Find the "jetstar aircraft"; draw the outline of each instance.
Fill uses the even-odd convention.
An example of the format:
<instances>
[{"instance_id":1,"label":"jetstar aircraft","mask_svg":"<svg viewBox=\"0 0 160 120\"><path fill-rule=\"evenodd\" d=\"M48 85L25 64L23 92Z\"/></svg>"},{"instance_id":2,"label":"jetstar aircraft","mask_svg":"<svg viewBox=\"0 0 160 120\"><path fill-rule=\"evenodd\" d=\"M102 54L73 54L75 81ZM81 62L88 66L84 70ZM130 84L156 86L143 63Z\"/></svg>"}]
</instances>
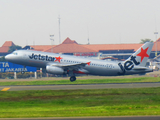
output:
<instances>
[{"instance_id":1,"label":"jetstar aircraft","mask_svg":"<svg viewBox=\"0 0 160 120\"><path fill-rule=\"evenodd\" d=\"M151 52L153 46L153 42L147 42L134 53L126 60L121 62L113 61L98 60L89 58L78 57L74 56L64 55L52 53L43 52L30 50L19 50L15 51L12 53L5 56L5 59L10 62L23 65L26 66L30 66L42 68L45 68L48 73L57 74L64 75L62 74L67 74L71 75L70 80L71 82L76 80L75 74L87 74L103 76L113 76L124 75L139 74L143 74L147 72L152 72L153 70L149 68L145 67L147 61Z\"/></svg>"}]
</instances>

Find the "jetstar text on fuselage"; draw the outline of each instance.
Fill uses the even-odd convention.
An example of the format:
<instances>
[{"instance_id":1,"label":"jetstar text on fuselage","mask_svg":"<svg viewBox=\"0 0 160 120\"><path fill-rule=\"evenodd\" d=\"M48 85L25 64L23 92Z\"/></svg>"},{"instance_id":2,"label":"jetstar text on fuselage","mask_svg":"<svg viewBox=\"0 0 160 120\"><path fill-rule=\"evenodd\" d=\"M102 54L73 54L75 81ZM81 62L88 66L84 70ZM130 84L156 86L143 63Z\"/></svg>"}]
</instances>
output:
<instances>
[{"instance_id":1,"label":"jetstar text on fuselage","mask_svg":"<svg viewBox=\"0 0 160 120\"><path fill-rule=\"evenodd\" d=\"M37 55L33 53L32 53L31 57L29 54L29 58L32 59L36 60L49 61L54 61L55 59L55 57L52 57L47 55L43 55L39 54Z\"/></svg>"},{"instance_id":2,"label":"jetstar text on fuselage","mask_svg":"<svg viewBox=\"0 0 160 120\"><path fill-rule=\"evenodd\" d=\"M128 60L124 63L124 67L121 63L118 63L119 66L122 71L122 73L117 73L120 75L121 75L125 74L125 70L132 70L134 66L135 65L133 64L138 65L141 63L136 61L136 56L131 56L130 60Z\"/></svg>"}]
</instances>

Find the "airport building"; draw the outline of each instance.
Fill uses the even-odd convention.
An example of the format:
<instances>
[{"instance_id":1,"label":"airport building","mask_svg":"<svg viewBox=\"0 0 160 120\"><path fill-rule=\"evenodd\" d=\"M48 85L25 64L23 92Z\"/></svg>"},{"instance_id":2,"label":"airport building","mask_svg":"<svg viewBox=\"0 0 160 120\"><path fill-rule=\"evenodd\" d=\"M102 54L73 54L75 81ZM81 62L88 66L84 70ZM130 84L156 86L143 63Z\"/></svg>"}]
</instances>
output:
<instances>
[{"instance_id":1,"label":"airport building","mask_svg":"<svg viewBox=\"0 0 160 120\"><path fill-rule=\"evenodd\" d=\"M30 48L38 51L51 52L56 53L60 53L70 55L81 56L92 57L100 59L106 59L115 58L119 60L126 59L139 48L143 45L138 43L130 44L83 44L78 44L75 40L71 40L68 36L61 44L57 45L33 45L27 46ZM151 53L150 58L154 58L155 56L160 54L160 47L157 46L160 46L160 37L155 43L154 41L154 45Z\"/></svg>"},{"instance_id":2,"label":"airport building","mask_svg":"<svg viewBox=\"0 0 160 120\"><path fill-rule=\"evenodd\" d=\"M0 48L0 57L4 56L8 54L9 47L11 46L15 46L15 44L11 41L6 41Z\"/></svg>"},{"instance_id":3,"label":"airport building","mask_svg":"<svg viewBox=\"0 0 160 120\"><path fill-rule=\"evenodd\" d=\"M78 44L75 40L71 40L68 36L61 44L57 45L28 45L23 48L24 49L32 49L38 51L48 52L59 53L63 54L79 56L92 57L99 59L108 59L112 58L117 59L123 60L121 59L126 59L139 48L143 45L138 43L130 44L87 44L81 45L83 44ZM10 46L14 46L15 44L11 41L6 41L0 48L0 56L4 56L9 53L8 52ZM155 56L160 54L160 37L158 40L154 42L154 45L151 53L150 58L154 58Z\"/></svg>"}]
</instances>

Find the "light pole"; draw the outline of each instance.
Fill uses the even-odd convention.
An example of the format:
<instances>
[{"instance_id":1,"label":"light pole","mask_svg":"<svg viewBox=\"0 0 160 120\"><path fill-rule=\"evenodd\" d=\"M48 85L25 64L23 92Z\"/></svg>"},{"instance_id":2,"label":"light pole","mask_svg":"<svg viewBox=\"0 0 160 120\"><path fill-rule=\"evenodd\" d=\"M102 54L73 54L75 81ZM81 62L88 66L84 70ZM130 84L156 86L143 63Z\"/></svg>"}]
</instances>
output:
<instances>
[{"instance_id":1,"label":"light pole","mask_svg":"<svg viewBox=\"0 0 160 120\"><path fill-rule=\"evenodd\" d=\"M155 36L156 45L156 49L155 56L157 56L157 38L158 32L154 32Z\"/></svg>"},{"instance_id":2,"label":"light pole","mask_svg":"<svg viewBox=\"0 0 160 120\"><path fill-rule=\"evenodd\" d=\"M60 26L60 19L61 19L59 15L58 19L59 23L59 44L61 44L61 39Z\"/></svg>"},{"instance_id":3,"label":"light pole","mask_svg":"<svg viewBox=\"0 0 160 120\"><path fill-rule=\"evenodd\" d=\"M155 33L154 31L156 44L156 50L155 55L157 58L157 36L158 34L157 29L156 18L156 14L155 17Z\"/></svg>"},{"instance_id":4,"label":"light pole","mask_svg":"<svg viewBox=\"0 0 160 120\"><path fill-rule=\"evenodd\" d=\"M54 35L50 35L50 38L52 47L51 51L53 54L53 47L54 37L53 39ZM52 41L53 41L53 42L52 43Z\"/></svg>"}]
</instances>

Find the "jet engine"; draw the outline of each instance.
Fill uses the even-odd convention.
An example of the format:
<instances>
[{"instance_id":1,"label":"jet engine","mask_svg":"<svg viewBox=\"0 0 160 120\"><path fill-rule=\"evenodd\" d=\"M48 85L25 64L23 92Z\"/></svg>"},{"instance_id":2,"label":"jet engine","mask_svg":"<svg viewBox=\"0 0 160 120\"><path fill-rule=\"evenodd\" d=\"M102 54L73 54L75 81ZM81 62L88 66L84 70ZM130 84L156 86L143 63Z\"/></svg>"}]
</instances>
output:
<instances>
[{"instance_id":1,"label":"jet engine","mask_svg":"<svg viewBox=\"0 0 160 120\"><path fill-rule=\"evenodd\" d=\"M62 68L53 66L46 66L46 70L48 73L57 74L65 74L65 72Z\"/></svg>"}]
</instances>

